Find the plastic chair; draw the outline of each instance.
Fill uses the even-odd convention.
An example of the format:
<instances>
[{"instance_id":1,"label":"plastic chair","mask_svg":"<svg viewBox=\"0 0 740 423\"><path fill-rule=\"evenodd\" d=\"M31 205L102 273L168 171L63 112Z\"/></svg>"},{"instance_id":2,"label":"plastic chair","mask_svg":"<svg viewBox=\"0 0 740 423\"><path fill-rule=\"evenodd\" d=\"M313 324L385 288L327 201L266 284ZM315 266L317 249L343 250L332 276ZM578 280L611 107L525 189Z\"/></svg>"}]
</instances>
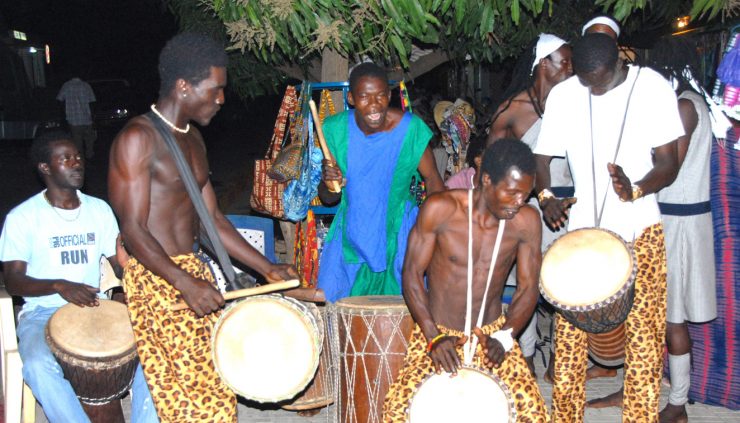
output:
<instances>
[{"instance_id":1,"label":"plastic chair","mask_svg":"<svg viewBox=\"0 0 740 423\"><path fill-rule=\"evenodd\" d=\"M246 240L269 260L274 263L276 262L273 224L273 220L269 218L246 215L225 215L230 220L237 230Z\"/></svg>"},{"instance_id":2,"label":"plastic chair","mask_svg":"<svg viewBox=\"0 0 740 423\"><path fill-rule=\"evenodd\" d=\"M5 403L4 408L4 423L17 423L21 422L30 423L35 422L35 415L36 401L29 387L23 382L22 371L22 362L18 351L15 320L12 298L7 292L4 286L0 286L0 350L2 354L2 385Z\"/></svg>"}]
</instances>

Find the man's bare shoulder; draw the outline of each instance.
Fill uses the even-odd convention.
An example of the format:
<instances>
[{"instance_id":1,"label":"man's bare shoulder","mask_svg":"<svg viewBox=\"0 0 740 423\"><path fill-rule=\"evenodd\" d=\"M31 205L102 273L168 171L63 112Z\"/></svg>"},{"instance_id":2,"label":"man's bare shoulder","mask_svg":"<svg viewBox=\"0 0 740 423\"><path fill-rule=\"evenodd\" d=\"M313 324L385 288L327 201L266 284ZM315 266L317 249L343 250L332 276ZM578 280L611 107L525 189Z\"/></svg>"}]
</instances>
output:
<instances>
[{"instance_id":1,"label":"man's bare shoulder","mask_svg":"<svg viewBox=\"0 0 740 423\"><path fill-rule=\"evenodd\" d=\"M149 119L142 115L130 119L116 136L113 143L114 148L127 148L132 146L143 147L150 146L160 138L159 135Z\"/></svg>"},{"instance_id":2,"label":"man's bare shoulder","mask_svg":"<svg viewBox=\"0 0 740 423\"><path fill-rule=\"evenodd\" d=\"M540 232L542 223L539 212L532 205L526 204L520 208L518 212L511 221L512 225L515 229L523 232L524 233Z\"/></svg>"},{"instance_id":3,"label":"man's bare shoulder","mask_svg":"<svg viewBox=\"0 0 740 423\"><path fill-rule=\"evenodd\" d=\"M467 190L459 189L454 189L438 192L429 196L425 201L420 211L420 215L424 218L440 222L447 220L460 210L464 209L465 205L465 201L468 195Z\"/></svg>"}]
</instances>

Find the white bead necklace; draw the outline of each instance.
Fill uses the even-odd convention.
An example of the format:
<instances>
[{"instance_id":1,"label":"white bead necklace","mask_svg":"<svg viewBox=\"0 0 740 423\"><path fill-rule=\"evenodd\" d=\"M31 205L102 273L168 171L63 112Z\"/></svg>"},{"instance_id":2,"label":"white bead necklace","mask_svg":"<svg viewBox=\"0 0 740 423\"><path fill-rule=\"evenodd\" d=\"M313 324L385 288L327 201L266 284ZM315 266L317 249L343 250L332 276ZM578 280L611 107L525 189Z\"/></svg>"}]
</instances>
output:
<instances>
[{"instance_id":1,"label":"white bead necklace","mask_svg":"<svg viewBox=\"0 0 740 423\"><path fill-rule=\"evenodd\" d=\"M155 104L152 104L150 108L159 118L163 120L165 124L169 126L172 129L180 133L184 134L189 132L190 127L189 122L184 129L179 127L178 127L167 119L156 109Z\"/></svg>"},{"instance_id":2,"label":"white bead necklace","mask_svg":"<svg viewBox=\"0 0 740 423\"><path fill-rule=\"evenodd\" d=\"M43 194L44 198L46 201L57 215L59 217L63 220L67 222L72 222L76 221L79 217L81 212L81 208L82 204L78 197L79 206L77 207L77 211L75 215L71 219L66 217L61 213L57 209L52 203L49 199L47 195L47 191L44 191ZM72 211L67 209L61 209L67 211Z\"/></svg>"}]
</instances>

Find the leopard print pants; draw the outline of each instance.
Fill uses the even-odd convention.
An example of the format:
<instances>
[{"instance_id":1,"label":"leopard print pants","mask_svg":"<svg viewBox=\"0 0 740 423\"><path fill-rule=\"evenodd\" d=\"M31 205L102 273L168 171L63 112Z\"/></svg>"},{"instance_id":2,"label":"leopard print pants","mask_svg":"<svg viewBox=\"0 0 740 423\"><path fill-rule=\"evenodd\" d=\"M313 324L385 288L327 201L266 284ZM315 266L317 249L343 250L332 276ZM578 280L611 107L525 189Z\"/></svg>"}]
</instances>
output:
<instances>
[{"instance_id":1,"label":"leopard print pants","mask_svg":"<svg viewBox=\"0 0 740 423\"><path fill-rule=\"evenodd\" d=\"M666 325L666 258L662 224L656 224L647 228L633 245L638 267L636 278L634 303L626 321L626 336L624 377L623 422L637 422L642 423L657 422ZM555 334L555 356L552 417L554 422L570 423L583 421L585 401L585 381L587 366L587 335L557 314Z\"/></svg>"},{"instance_id":2,"label":"leopard print pants","mask_svg":"<svg viewBox=\"0 0 740 423\"><path fill-rule=\"evenodd\" d=\"M218 320L220 313L214 313L200 319L190 310L171 312L169 307L179 299L179 292L168 283L148 270L133 257L126 265L123 281L140 360L159 418L163 422L236 422L236 398L234 393L224 384L214 368L211 353L211 332ZM213 282L213 278L206 265L193 254L186 254L170 258L181 268L195 277Z\"/></svg>"},{"instance_id":3,"label":"leopard print pants","mask_svg":"<svg viewBox=\"0 0 740 423\"><path fill-rule=\"evenodd\" d=\"M424 378L435 371L432 361L425 352L427 342L420 329L418 324L412 333L403 367L397 379L390 387L385 400L383 409L383 421L387 423L395 423L406 422L407 418L406 414L409 402L415 390ZM504 361L500 367L492 370L510 390L514 396L518 422L550 422L544 400L535 381L528 368L518 344L515 341L513 349L506 356ZM505 322L505 316L502 316L494 322L481 328L485 334L490 334L501 328ZM482 359L482 349L478 345L473 363L476 367L483 368ZM463 336L462 332L457 331L438 326L443 333L455 336ZM458 347L458 353L462 358L462 347Z\"/></svg>"}]
</instances>

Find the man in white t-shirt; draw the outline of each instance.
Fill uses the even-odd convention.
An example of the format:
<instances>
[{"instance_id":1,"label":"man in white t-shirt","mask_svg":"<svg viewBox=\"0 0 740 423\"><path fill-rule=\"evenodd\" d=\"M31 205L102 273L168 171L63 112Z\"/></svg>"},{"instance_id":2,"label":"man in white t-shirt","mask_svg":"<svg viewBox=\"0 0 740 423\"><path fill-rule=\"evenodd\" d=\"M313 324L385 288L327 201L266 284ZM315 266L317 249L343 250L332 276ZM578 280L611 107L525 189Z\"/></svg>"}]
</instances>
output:
<instances>
[{"instance_id":1,"label":"man in white t-shirt","mask_svg":"<svg viewBox=\"0 0 740 423\"><path fill-rule=\"evenodd\" d=\"M58 308L70 302L85 307L98 306L100 273L99 258L104 254L114 267L120 268L113 258L116 251L116 238L119 232L112 210L104 201L79 192L84 180L84 162L70 135L60 130L43 134L34 140L31 149L32 159L47 188L16 207L7 215L0 237L0 259L3 263L6 288L9 294L23 296L25 303L18 319L17 335L19 340L19 351L23 365L23 376L50 422L85 422L89 420L70 383L64 378L62 369L51 352L45 338L46 323ZM140 366L138 366L133 384L132 422L158 422L157 416Z\"/></svg>"},{"instance_id":2,"label":"man in white t-shirt","mask_svg":"<svg viewBox=\"0 0 740 423\"><path fill-rule=\"evenodd\" d=\"M623 421L657 422L666 320L666 257L660 214L654 193L673 182L678 170L675 140L683 134L675 93L665 79L650 69L624 65L618 58L617 45L611 37L603 34L586 34L573 47L573 65L577 75L552 88L538 142L534 152L538 155L537 192L546 223L552 227L568 227L569 232L579 228L598 227L612 231L633 245L637 263L634 304L626 321L626 346ZM559 316L556 320L556 350L552 416L555 422L575 422L583 420L585 399L586 353L586 334ZM556 198L550 191L549 162L552 156L567 156L573 178L577 200Z\"/></svg>"}]
</instances>

